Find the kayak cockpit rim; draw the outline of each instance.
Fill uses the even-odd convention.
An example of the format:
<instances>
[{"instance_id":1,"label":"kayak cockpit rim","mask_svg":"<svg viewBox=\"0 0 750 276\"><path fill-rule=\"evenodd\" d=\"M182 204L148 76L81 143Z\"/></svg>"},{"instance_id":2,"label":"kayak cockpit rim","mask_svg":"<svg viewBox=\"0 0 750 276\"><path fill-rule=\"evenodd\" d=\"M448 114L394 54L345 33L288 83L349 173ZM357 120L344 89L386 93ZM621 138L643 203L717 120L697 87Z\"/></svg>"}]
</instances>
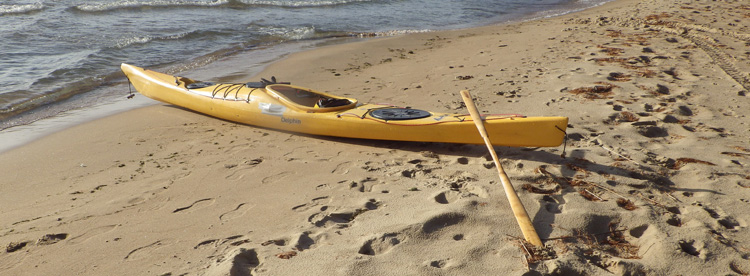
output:
<instances>
[{"instance_id":1,"label":"kayak cockpit rim","mask_svg":"<svg viewBox=\"0 0 750 276\"><path fill-rule=\"evenodd\" d=\"M350 109L357 106L357 100L351 98L341 97L318 91L292 85L282 84L275 84L264 87L266 91L271 97L275 98L285 105L300 110L304 112L313 113L330 112ZM321 100L335 100L344 103L334 106L325 107L319 104Z\"/></svg>"}]
</instances>

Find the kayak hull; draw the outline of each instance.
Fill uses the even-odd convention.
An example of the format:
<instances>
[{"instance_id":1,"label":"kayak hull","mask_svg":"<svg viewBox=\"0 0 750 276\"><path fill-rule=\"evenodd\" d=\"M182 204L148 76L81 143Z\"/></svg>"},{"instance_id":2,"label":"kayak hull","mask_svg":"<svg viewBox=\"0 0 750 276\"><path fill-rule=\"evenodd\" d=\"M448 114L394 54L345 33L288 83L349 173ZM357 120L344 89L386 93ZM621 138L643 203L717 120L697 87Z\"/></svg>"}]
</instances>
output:
<instances>
[{"instance_id":1,"label":"kayak hull","mask_svg":"<svg viewBox=\"0 0 750 276\"><path fill-rule=\"evenodd\" d=\"M121 68L137 91L150 98L222 119L261 127L308 134L351 138L385 140L477 144L484 143L469 115L429 112L424 118L384 120L373 116L374 110L394 108L392 106L371 104L360 104L354 99L339 97L301 87L281 84L271 84L264 87L253 87L243 84L216 84L192 89L187 87L199 83L190 79L168 75L126 64L122 64ZM528 147L546 147L559 146L564 140L568 117L525 117L517 115L487 115L485 119L485 125L493 145ZM323 97L348 100L348 104L332 107L322 107L312 104L311 97Z\"/></svg>"}]
</instances>

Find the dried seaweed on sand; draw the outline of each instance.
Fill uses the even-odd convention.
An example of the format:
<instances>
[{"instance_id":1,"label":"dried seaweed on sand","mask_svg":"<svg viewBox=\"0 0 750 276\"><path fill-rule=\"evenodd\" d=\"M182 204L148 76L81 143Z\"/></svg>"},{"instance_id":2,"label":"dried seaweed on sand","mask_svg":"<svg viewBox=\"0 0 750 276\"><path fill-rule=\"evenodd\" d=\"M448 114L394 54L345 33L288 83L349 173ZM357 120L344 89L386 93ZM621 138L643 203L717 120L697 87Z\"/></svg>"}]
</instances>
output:
<instances>
[{"instance_id":1,"label":"dried seaweed on sand","mask_svg":"<svg viewBox=\"0 0 750 276\"><path fill-rule=\"evenodd\" d=\"M613 93L612 89L618 86L608 83L604 82L597 82L595 86L591 87L582 87L578 88L568 91L569 93L577 95L581 95L587 99L606 99L610 97Z\"/></svg>"}]
</instances>

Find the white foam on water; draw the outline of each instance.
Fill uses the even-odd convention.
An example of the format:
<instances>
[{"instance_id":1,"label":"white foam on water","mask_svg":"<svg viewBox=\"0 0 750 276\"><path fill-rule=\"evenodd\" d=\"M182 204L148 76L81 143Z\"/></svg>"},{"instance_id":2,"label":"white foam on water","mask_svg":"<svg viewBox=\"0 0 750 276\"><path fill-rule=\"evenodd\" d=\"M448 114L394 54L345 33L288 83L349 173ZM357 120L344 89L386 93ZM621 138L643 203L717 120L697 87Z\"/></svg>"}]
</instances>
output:
<instances>
[{"instance_id":1,"label":"white foam on water","mask_svg":"<svg viewBox=\"0 0 750 276\"><path fill-rule=\"evenodd\" d=\"M204 7L219 6L229 3L229 0L192 1L186 0L162 0L140 1L129 0L127 1L115 1L104 3L90 3L77 5L75 8L81 11L90 12L100 12L121 9L143 8L150 7L169 7L192 6L200 6Z\"/></svg>"},{"instance_id":2,"label":"white foam on water","mask_svg":"<svg viewBox=\"0 0 750 276\"><path fill-rule=\"evenodd\" d=\"M5 4L0 4L0 16L5 15L18 14L22 14L31 12L40 11L44 9L44 5L38 2L37 3L29 4L16 5L10 4L11 5Z\"/></svg>"}]
</instances>

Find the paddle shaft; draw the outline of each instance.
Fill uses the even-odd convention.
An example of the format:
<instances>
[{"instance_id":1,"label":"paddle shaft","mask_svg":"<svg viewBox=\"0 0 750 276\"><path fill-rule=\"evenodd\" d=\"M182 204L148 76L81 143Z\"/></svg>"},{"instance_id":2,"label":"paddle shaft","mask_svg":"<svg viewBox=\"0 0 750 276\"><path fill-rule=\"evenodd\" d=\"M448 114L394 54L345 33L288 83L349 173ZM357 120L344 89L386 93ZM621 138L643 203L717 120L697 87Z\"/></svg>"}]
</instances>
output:
<instances>
[{"instance_id":1,"label":"paddle shaft","mask_svg":"<svg viewBox=\"0 0 750 276\"><path fill-rule=\"evenodd\" d=\"M497 169L508 200L515 217L525 239L530 243L536 246L543 246L542 242L537 233L523 205L515 191L507 175L501 165L498 157L491 142L481 117L468 90L462 90L460 93L472 118L492 157Z\"/></svg>"}]
</instances>

